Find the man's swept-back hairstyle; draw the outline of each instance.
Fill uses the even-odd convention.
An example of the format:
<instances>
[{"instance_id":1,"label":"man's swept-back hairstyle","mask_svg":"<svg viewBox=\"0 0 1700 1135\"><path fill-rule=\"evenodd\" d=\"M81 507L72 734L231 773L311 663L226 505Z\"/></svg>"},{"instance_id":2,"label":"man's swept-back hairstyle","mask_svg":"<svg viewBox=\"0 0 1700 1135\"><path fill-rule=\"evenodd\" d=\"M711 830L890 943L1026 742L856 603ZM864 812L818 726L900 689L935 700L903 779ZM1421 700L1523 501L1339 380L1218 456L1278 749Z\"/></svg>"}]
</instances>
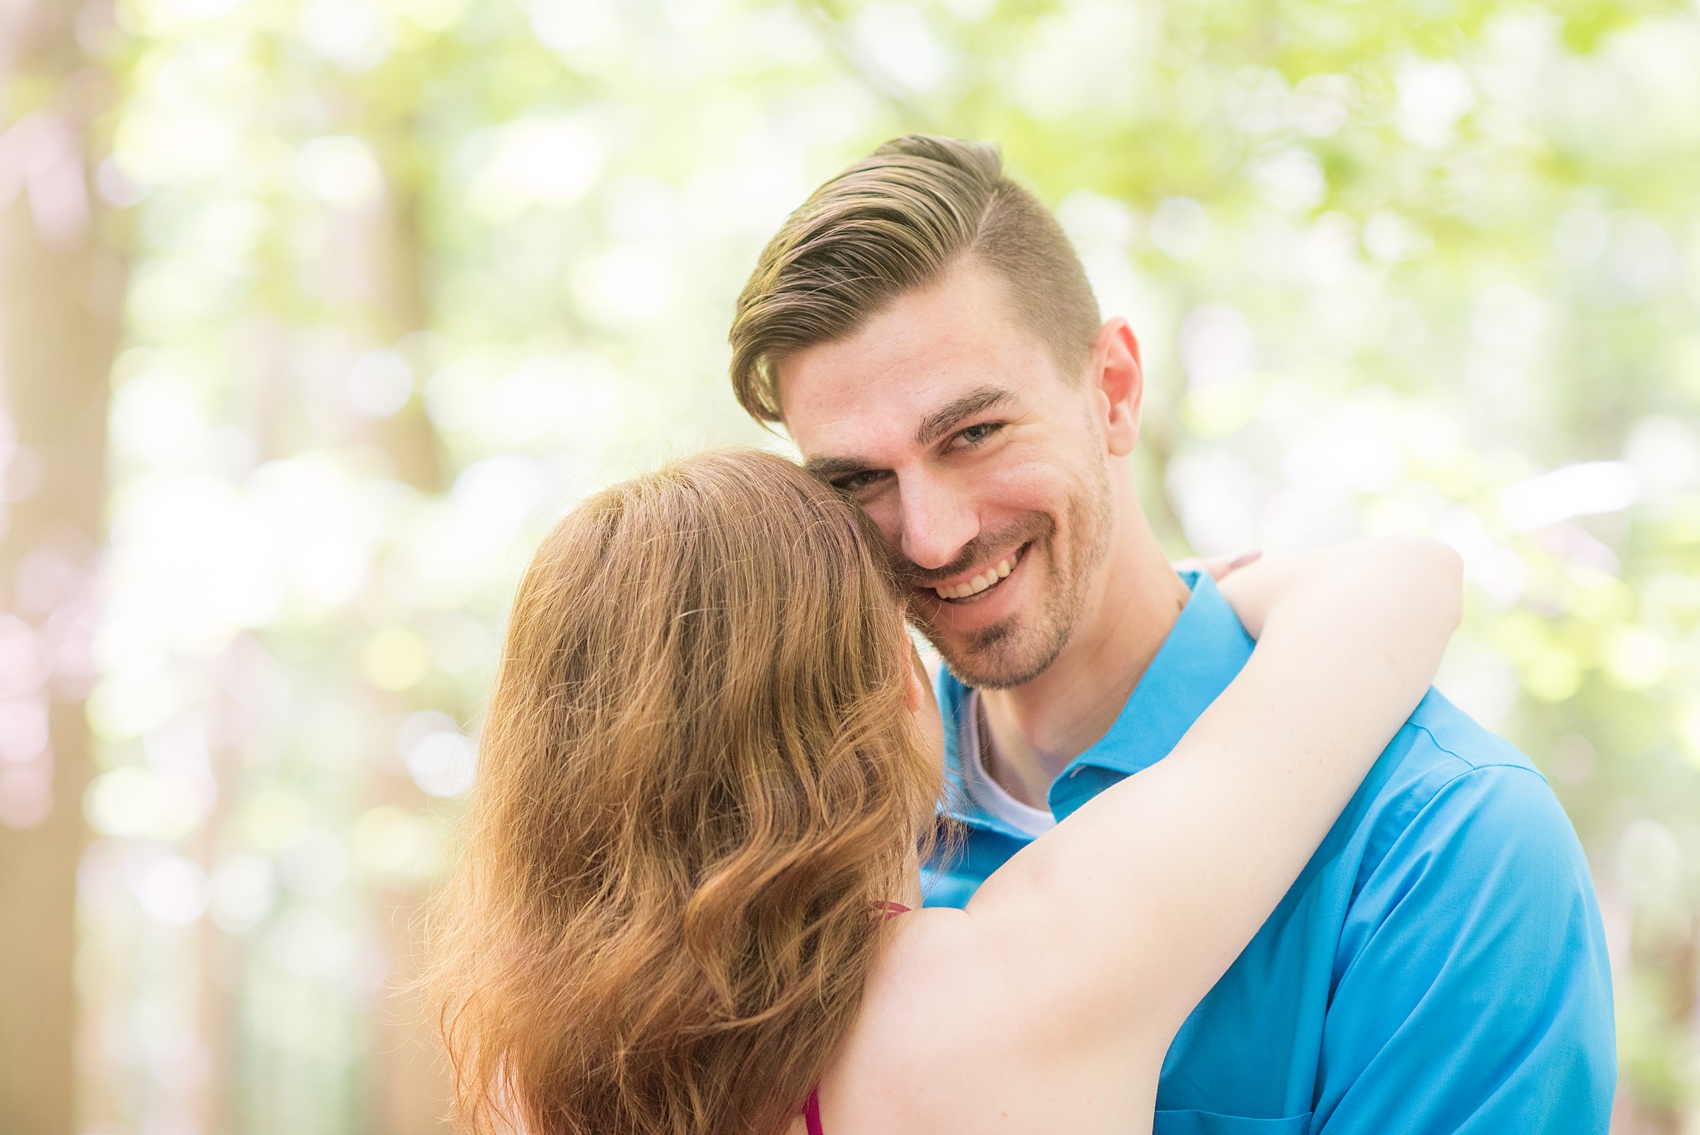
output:
<instances>
[{"instance_id":1,"label":"man's swept-back hairstyle","mask_svg":"<svg viewBox=\"0 0 1700 1135\"><path fill-rule=\"evenodd\" d=\"M602 492L580 505L543 541L517 595L483 735L465 849L435 910L429 980L454 1073L460 1128L478 1135L767 1135L793 1117L855 1018L882 930L881 909L913 879L914 857L930 835L942 774L908 710L909 638L879 536L846 500L792 463L754 450L703 454Z\"/></svg>"},{"instance_id":2,"label":"man's swept-back hairstyle","mask_svg":"<svg viewBox=\"0 0 1700 1135\"><path fill-rule=\"evenodd\" d=\"M1099 326L1099 308L1079 259L1055 218L1034 196L1004 175L998 149L983 143L926 135L911 135L892 140L823 185L790 217L766 247L739 298L731 331L733 388L741 405L759 421L782 421L776 364L791 353L849 336L901 294L933 284L965 258L973 257L998 273L1007 284L1016 314L1043 340L1068 378L1083 364Z\"/></svg>"}]
</instances>

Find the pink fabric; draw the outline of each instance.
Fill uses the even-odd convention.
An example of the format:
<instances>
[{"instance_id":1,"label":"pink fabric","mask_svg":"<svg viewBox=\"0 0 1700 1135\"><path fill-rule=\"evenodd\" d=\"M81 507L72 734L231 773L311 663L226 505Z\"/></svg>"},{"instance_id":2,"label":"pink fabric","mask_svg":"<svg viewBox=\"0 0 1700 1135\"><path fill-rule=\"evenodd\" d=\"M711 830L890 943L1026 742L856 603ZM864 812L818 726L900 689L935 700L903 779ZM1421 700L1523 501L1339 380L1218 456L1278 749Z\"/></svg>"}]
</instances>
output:
<instances>
[{"instance_id":1,"label":"pink fabric","mask_svg":"<svg viewBox=\"0 0 1700 1135\"><path fill-rule=\"evenodd\" d=\"M825 1135L820 1116L820 1108L817 1089L812 1090L807 1098L803 1112L806 1125L807 1135ZM910 908L895 902L885 902L883 906L883 913L887 920L900 914L909 912Z\"/></svg>"}]
</instances>

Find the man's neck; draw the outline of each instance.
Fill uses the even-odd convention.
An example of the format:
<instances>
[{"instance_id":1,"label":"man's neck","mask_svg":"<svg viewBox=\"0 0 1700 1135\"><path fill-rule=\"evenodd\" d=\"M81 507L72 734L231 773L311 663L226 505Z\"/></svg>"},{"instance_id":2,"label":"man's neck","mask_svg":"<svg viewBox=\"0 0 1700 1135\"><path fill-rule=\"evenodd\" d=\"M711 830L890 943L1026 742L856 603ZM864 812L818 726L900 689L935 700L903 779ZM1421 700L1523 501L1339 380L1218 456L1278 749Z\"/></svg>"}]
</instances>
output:
<instances>
[{"instance_id":1,"label":"man's neck","mask_svg":"<svg viewBox=\"0 0 1700 1135\"><path fill-rule=\"evenodd\" d=\"M1014 797L1036 807L1045 807L1050 784L1075 757L1103 737L1114 723L1188 601L1188 589L1169 564L1137 508L1131 522L1124 513L1121 538L1110 551L1100 579L1066 648L1040 676L1015 689L981 691L987 727L983 742L988 773Z\"/></svg>"}]
</instances>

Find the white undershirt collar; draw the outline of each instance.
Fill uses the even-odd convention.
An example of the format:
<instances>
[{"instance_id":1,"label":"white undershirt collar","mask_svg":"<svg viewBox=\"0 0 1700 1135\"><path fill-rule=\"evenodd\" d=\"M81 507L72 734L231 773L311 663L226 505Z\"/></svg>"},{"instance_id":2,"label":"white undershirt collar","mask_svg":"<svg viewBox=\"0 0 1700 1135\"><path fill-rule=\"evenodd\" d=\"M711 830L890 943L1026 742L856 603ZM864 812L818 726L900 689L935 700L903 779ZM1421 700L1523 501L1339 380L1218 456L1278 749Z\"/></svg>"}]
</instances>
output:
<instances>
[{"instance_id":1,"label":"white undershirt collar","mask_svg":"<svg viewBox=\"0 0 1700 1135\"><path fill-rule=\"evenodd\" d=\"M983 810L1029 837L1036 838L1056 826L1057 820L1049 810L1032 807L1017 799L995 781L986 770L981 742L980 724L981 708L978 690L970 689L963 707L961 746L961 770L964 790L971 801Z\"/></svg>"}]
</instances>

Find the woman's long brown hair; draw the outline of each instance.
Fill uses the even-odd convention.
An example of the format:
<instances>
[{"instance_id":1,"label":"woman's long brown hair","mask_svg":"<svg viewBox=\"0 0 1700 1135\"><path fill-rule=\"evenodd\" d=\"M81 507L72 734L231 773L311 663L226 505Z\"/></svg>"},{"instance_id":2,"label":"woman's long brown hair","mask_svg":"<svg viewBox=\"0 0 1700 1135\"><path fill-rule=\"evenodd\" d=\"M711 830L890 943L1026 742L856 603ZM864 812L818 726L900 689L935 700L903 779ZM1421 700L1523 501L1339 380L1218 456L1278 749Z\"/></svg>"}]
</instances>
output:
<instances>
[{"instance_id":1,"label":"woman's long brown hair","mask_svg":"<svg viewBox=\"0 0 1700 1135\"><path fill-rule=\"evenodd\" d=\"M877 905L899 894L930 820L941 773L919 746L905 696L910 645L878 540L850 504L788 461L754 450L705 453L605 491L581 504L544 541L519 588L483 735L464 852L434 911L431 982L455 1079L459 1123L477 1135L513 1129L532 1135L772 1135L794 1115L854 1019L881 931Z\"/></svg>"}]
</instances>

